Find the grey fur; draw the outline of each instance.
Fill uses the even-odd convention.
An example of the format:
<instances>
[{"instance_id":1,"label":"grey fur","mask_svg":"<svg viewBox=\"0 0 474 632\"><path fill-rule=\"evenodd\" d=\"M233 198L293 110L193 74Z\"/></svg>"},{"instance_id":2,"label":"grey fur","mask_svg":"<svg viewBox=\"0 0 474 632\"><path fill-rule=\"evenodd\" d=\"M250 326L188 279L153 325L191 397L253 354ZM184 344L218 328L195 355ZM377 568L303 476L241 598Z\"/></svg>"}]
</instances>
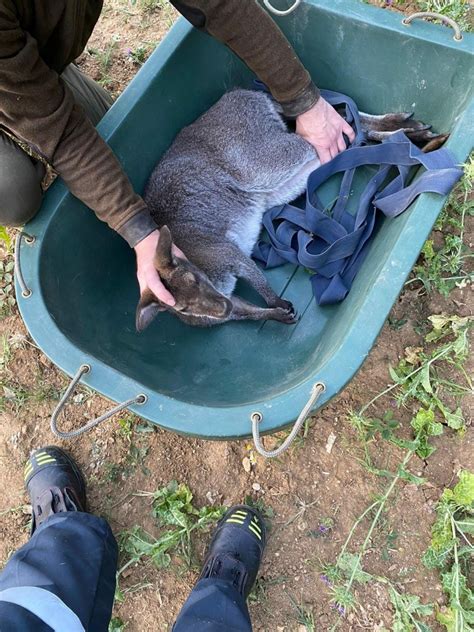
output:
<instances>
[{"instance_id":1,"label":"grey fur","mask_svg":"<svg viewBox=\"0 0 474 632\"><path fill-rule=\"evenodd\" d=\"M300 136L290 132L282 118L278 105L265 93L238 89L225 94L214 106L192 124L181 131L154 170L146 186L144 198L158 227L168 226L174 242L185 254L189 261L172 257L171 240L166 232L161 255L154 262L162 279L177 301L175 308L164 307L149 291L142 296L137 312L137 329L142 330L157 312L167 309L189 324L208 326L232 320L253 319L271 319L290 324L297 321L292 304L280 298L268 284L262 272L251 258L251 253L259 235L264 212L271 207L292 201L305 190L308 175L320 164L314 148ZM266 301L268 308L260 308L232 295L238 278L252 285ZM363 115L367 129L386 131L399 128L406 124L407 116L402 114L397 121ZM195 283L182 281L186 272L188 281L194 277Z\"/></svg>"}]
</instances>

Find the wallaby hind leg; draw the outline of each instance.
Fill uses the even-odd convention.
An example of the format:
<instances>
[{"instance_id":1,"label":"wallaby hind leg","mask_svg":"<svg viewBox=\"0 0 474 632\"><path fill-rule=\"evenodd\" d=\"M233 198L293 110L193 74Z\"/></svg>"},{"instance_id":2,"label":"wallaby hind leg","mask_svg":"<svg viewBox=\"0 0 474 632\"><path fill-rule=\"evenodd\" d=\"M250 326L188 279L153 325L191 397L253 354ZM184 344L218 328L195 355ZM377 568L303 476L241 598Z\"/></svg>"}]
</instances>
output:
<instances>
[{"instance_id":1,"label":"wallaby hind leg","mask_svg":"<svg viewBox=\"0 0 474 632\"><path fill-rule=\"evenodd\" d=\"M298 319L293 309L286 309L282 307L264 308L255 305L239 297L234 295L231 299L233 307L229 320L275 320L287 324L295 324L298 320Z\"/></svg>"},{"instance_id":2,"label":"wallaby hind leg","mask_svg":"<svg viewBox=\"0 0 474 632\"><path fill-rule=\"evenodd\" d=\"M432 127L412 118L413 112L390 113L383 115L372 115L360 112L360 116L362 128L367 132L367 136L369 140L380 142L397 131L402 131L415 143L423 143L440 139L443 135L434 134L430 131Z\"/></svg>"},{"instance_id":3,"label":"wallaby hind leg","mask_svg":"<svg viewBox=\"0 0 474 632\"><path fill-rule=\"evenodd\" d=\"M248 257L237 248L233 257L234 265L233 273L239 278L244 280L260 294L270 308L277 307L294 311L293 305L279 296L268 283L264 274L254 261Z\"/></svg>"}]
</instances>

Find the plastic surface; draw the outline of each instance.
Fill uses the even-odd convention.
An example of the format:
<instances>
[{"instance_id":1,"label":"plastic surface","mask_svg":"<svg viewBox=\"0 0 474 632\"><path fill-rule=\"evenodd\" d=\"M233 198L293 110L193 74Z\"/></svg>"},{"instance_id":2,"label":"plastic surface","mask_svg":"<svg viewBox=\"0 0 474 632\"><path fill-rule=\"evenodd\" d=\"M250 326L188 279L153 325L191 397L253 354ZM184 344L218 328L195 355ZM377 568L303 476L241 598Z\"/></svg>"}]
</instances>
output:
<instances>
[{"instance_id":1,"label":"plastic surface","mask_svg":"<svg viewBox=\"0 0 474 632\"><path fill-rule=\"evenodd\" d=\"M232 323L206 330L190 328L168 314L161 315L142 335L135 332L134 317L138 294L133 251L66 190L63 183L54 183L37 218L25 230L37 238L31 246L22 240L20 256L23 275L33 292L31 298L18 297L21 313L35 341L58 366L72 376L84 362L93 368L82 381L116 402L146 393L148 401L131 409L160 426L182 433L217 439L250 435L252 411L262 412L261 432L269 432L287 425L298 416L317 380L327 385L319 405L334 397L355 374L370 350L445 201L436 195L423 195L406 213L394 220L382 221L368 256L348 297L338 306L316 307L306 271L288 265L267 273L273 287L294 303L302 317L296 327L275 323ZM434 125L435 130L452 133L447 145L462 163L471 149L474 119L474 36L466 34L462 42L454 42L450 28L417 22L404 27L400 15L351 0L309 0L287 17L277 20L320 86L350 94L363 110L374 113L415 110L417 117ZM225 47L180 20L98 127L119 157L137 190L141 191L152 168L177 133L233 86L251 86L252 74ZM327 186L326 199L329 204L336 190L336 184Z\"/></svg>"}]
</instances>

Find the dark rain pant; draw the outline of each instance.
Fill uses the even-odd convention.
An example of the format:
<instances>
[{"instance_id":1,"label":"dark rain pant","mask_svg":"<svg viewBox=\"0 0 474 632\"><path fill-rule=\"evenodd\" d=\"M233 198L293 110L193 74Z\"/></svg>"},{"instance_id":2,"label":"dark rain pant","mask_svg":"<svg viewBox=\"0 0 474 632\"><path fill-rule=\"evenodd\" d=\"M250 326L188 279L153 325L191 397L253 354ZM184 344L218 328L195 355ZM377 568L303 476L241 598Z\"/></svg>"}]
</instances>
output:
<instances>
[{"instance_id":1,"label":"dark rain pant","mask_svg":"<svg viewBox=\"0 0 474 632\"><path fill-rule=\"evenodd\" d=\"M69 512L52 516L36 530L31 539L11 557L0 577L0 632L7 632L107 632L114 598L117 562L117 544L110 528L104 520L91 514L76 512ZM246 603L234 586L222 580L205 579L198 582L179 614L172 632L252 632Z\"/></svg>"},{"instance_id":2,"label":"dark rain pant","mask_svg":"<svg viewBox=\"0 0 474 632\"><path fill-rule=\"evenodd\" d=\"M19 226L32 219L39 209L42 201L42 195L41 183L45 173L44 165L28 156L12 139L0 130L0 225L7 226ZM112 104L112 98L103 87L85 75L75 66L71 64L66 68L61 77L73 94L76 102L81 106L95 127Z\"/></svg>"}]
</instances>

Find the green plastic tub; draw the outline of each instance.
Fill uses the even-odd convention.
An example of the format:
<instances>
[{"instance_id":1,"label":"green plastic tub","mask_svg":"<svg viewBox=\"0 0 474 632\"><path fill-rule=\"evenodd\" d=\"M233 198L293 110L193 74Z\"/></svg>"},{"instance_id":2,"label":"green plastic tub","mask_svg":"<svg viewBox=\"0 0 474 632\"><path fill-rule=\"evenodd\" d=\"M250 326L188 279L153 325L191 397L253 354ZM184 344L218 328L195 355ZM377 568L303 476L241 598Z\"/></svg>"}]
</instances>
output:
<instances>
[{"instance_id":1,"label":"green plastic tub","mask_svg":"<svg viewBox=\"0 0 474 632\"><path fill-rule=\"evenodd\" d=\"M327 386L317 405L323 404L342 390L366 358L445 201L432 193L423 195L401 217L383 222L347 299L337 306L318 307L313 300L307 273L290 265L267 272L271 285L294 304L303 318L295 327L274 323L232 323L206 330L188 327L168 314L160 315L144 334L137 334L133 323L138 296L133 251L57 181L48 193L41 212L25 229L35 242L21 241L19 257L22 273L31 294L27 299L17 292L20 310L33 339L50 359L71 377L83 363L92 367L82 382L118 403L145 393L147 402L130 408L144 418L176 432L216 439L247 436L251 430L250 415L255 411L262 413L261 432L275 431L291 423L303 408L316 381ZM435 130L452 132L447 145L462 163L471 149L474 119L474 36L468 35L456 42L451 28L417 21L405 27L399 14L377 9L356 0L307 0L292 15L277 20L319 86L352 95L361 109L374 113L415 110L417 117L434 125ZM98 129L116 153L137 190L141 192L151 170L180 129L206 110L227 90L235 86L251 86L253 76L239 60L222 45L180 20L102 121ZM334 198L335 182L326 189L327 202Z\"/></svg>"}]
</instances>

